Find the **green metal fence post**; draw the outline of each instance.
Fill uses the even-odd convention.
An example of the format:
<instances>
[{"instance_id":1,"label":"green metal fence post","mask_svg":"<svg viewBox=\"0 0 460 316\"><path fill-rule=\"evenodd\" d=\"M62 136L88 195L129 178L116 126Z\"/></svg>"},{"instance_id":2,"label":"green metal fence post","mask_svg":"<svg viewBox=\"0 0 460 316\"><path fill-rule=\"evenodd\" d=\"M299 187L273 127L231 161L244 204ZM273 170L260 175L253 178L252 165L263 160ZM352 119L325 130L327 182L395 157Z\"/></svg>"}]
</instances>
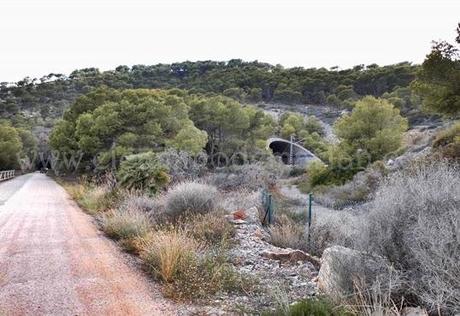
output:
<instances>
[{"instance_id":1,"label":"green metal fence post","mask_svg":"<svg viewBox=\"0 0 460 316\"><path fill-rule=\"evenodd\" d=\"M270 193L268 196L268 221L270 225L272 224L273 220L273 209L272 196Z\"/></svg>"},{"instance_id":2,"label":"green metal fence post","mask_svg":"<svg viewBox=\"0 0 460 316\"><path fill-rule=\"evenodd\" d=\"M309 228L311 226L312 216L312 200L313 196L312 193L309 193L308 210L308 224Z\"/></svg>"},{"instance_id":3,"label":"green metal fence post","mask_svg":"<svg viewBox=\"0 0 460 316\"><path fill-rule=\"evenodd\" d=\"M312 193L309 193L308 206L308 238L307 240L308 244L308 248L310 245L310 234L312 218L312 203L313 197Z\"/></svg>"}]
</instances>

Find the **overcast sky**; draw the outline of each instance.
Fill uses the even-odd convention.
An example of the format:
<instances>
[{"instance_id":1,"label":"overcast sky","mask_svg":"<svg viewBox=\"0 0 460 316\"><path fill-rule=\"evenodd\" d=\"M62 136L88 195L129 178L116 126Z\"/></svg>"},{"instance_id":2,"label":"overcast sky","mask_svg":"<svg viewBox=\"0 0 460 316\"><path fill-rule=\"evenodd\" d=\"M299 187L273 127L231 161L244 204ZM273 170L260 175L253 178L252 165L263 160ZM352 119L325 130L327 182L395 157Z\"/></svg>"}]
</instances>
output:
<instances>
[{"instance_id":1,"label":"overcast sky","mask_svg":"<svg viewBox=\"0 0 460 316\"><path fill-rule=\"evenodd\" d=\"M236 57L248 61L257 60L285 66L324 67L338 66L345 68L359 64L377 63L381 65L407 61L420 63L429 50L431 40L444 39L454 42L456 24L460 21L460 0L227 0L164 0L160 1L124 0L0 0L0 81L16 81L26 76L39 77L52 72L69 74L74 68L97 67L103 70L112 69L119 65L168 63L189 60L228 60Z\"/></svg>"}]
</instances>

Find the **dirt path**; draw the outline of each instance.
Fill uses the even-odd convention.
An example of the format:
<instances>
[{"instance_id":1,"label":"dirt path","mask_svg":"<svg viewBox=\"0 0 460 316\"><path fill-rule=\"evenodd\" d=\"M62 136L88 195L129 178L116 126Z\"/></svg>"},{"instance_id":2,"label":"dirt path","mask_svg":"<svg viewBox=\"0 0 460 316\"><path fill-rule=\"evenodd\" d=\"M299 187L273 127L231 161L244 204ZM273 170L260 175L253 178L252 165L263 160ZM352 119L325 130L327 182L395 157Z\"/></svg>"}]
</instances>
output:
<instances>
[{"instance_id":1,"label":"dirt path","mask_svg":"<svg viewBox=\"0 0 460 316\"><path fill-rule=\"evenodd\" d=\"M51 179L41 174L26 175L0 184L0 315L177 315L173 305L161 297L158 290L112 242L104 237L97 229L91 217L83 213L60 186Z\"/></svg>"}]
</instances>

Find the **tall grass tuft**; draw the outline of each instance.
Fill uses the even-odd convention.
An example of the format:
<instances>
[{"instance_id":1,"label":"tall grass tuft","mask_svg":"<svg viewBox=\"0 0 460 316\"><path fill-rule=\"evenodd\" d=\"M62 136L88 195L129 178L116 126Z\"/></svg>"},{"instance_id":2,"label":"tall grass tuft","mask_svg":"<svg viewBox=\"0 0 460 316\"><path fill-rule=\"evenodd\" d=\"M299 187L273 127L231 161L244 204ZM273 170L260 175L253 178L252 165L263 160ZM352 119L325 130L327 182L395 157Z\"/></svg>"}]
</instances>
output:
<instances>
[{"instance_id":1,"label":"tall grass tuft","mask_svg":"<svg viewBox=\"0 0 460 316\"><path fill-rule=\"evenodd\" d=\"M151 223L147 214L135 209L130 210L112 210L104 214L100 217L101 227L108 236L117 240L122 239L131 239L144 236L146 235L151 227Z\"/></svg>"}]
</instances>

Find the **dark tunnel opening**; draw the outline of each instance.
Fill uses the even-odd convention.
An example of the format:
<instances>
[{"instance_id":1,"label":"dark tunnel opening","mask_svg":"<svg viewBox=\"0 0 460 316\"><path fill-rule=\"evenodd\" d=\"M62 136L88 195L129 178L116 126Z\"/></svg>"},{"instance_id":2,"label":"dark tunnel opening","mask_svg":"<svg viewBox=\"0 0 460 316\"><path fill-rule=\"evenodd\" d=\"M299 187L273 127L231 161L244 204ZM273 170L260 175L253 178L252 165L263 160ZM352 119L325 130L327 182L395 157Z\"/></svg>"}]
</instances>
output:
<instances>
[{"instance_id":1,"label":"dark tunnel opening","mask_svg":"<svg viewBox=\"0 0 460 316\"><path fill-rule=\"evenodd\" d=\"M283 163L288 164L289 164L289 156L290 144L286 142L278 141L273 141L269 146L273 153L276 157L281 157Z\"/></svg>"}]
</instances>

